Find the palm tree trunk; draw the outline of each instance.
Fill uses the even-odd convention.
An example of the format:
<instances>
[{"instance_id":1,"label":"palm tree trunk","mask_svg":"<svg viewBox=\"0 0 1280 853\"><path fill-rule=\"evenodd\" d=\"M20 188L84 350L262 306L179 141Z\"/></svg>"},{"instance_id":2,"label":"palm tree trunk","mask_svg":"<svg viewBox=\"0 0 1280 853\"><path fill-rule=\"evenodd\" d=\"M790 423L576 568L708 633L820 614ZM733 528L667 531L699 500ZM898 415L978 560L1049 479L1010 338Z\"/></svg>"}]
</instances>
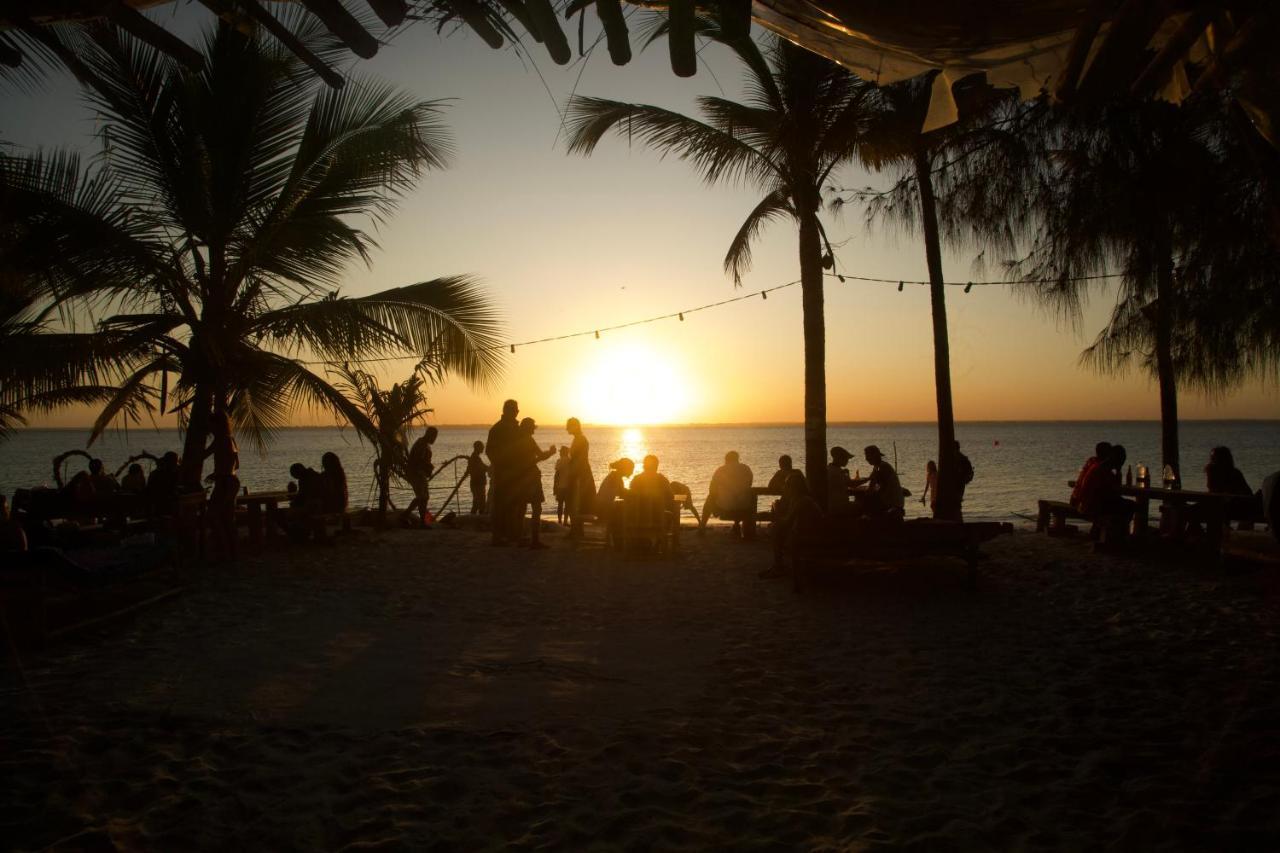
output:
<instances>
[{"instance_id":1,"label":"palm tree trunk","mask_svg":"<svg viewBox=\"0 0 1280 853\"><path fill-rule=\"evenodd\" d=\"M799 218L799 255L801 275L805 371L804 405L805 411L805 472L814 498L822 508L827 506L826 457L827 453L826 422L824 290L821 243L816 213L804 211Z\"/></svg>"},{"instance_id":2,"label":"palm tree trunk","mask_svg":"<svg viewBox=\"0 0 1280 853\"><path fill-rule=\"evenodd\" d=\"M213 402L213 391L207 384L197 383L190 406L183 449L181 471L181 482L184 489L194 491L202 488L203 468L206 444L208 439Z\"/></svg>"},{"instance_id":3,"label":"palm tree trunk","mask_svg":"<svg viewBox=\"0 0 1280 853\"><path fill-rule=\"evenodd\" d=\"M917 152L915 159L916 176L919 188L926 255L930 284L935 371L935 383L938 429L938 479L935 495L935 518L955 520L960 519L960 490L963 485L956 473L955 433L949 358L949 339L936 204L931 178L931 164L926 152Z\"/></svg>"},{"instance_id":4,"label":"palm tree trunk","mask_svg":"<svg viewBox=\"0 0 1280 853\"><path fill-rule=\"evenodd\" d=\"M386 525L386 517L390 501L389 495L390 477L390 467L386 461L388 457L385 453L382 458L375 463L377 480L378 496L377 526L381 528Z\"/></svg>"},{"instance_id":5,"label":"palm tree trunk","mask_svg":"<svg viewBox=\"0 0 1280 853\"><path fill-rule=\"evenodd\" d=\"M1172 467L1176 477L1181 478L1179 454L1177 392L1175 372L1172 353L1173 320L1175 296L1171 253L1166 246L1161 246L1162 254L1158 261L1155 321L1156 354L1161 413L1161 440L1162 464Z\"/></svg>"}]
</instances>

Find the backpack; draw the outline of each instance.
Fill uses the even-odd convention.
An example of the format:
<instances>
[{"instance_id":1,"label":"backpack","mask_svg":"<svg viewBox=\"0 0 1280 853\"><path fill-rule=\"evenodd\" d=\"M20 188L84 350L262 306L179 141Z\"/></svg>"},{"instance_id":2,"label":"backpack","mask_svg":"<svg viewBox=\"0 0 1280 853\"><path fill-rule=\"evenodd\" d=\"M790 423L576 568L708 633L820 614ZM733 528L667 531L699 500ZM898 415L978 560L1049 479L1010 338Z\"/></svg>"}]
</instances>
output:
<instances>
[{"instance_id":1,"label":"backpack","mask_svg":"<svg viewBox=\"0 0 1280 853\"><path fill-rule=\"evenodd\" d=\"M964 484L966 485L972 482L974 478L974 469L968 457L959 453L960 474Z\"/></svg>"}]
</instances>

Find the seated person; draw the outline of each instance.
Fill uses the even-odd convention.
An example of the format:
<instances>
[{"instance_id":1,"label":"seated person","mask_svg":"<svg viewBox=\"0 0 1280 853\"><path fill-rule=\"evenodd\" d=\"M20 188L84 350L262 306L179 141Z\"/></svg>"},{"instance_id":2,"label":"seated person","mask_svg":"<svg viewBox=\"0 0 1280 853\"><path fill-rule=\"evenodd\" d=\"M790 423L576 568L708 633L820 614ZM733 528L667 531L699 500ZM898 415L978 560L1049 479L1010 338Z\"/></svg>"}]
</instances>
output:
<instances>
[{"instance_id":1,"label":"seated person","mask_svg":"<svg viewBox=\"0 0 1280 853\"><path fill-rule=\"evenodd\" d=\"M180 461L177 452L169 451L162 456L148 478L145 492L152 513L158 515L173 515L179 491Z\"/></svg>"},{"instance_id":2,"label":"seated person","mask_svg":"<svg viewBox=\"0 0 1280 853\"><path fill-rule=\"evenodd\" d=\"M1069 501L1073 508L1079 511L1079 504L1083 484L1087 475L1093 468L1102 463L1111 455L1112 446L1109 442L1103 441L1097 443L1095 447L1095 455L1086 460L1076 478L1076 484L1073 488Z\"/></svg>"},{"instance_id":3,"label":"seated person","mask_svg":"<svg viewBox=\"0 0 1280 853\"><path fill-rule=\"evenodd\" d=\"M768 483L768 491L772 493L781 494L784 489L786 481L794 469L792 458L788 455L781 455L778 460L779 470L773 474Z\"/></svg>"},{"instance_id":4,"label":"seated person","mask_svg":"<svg viewBox=\"0 0 1280 853\"><path fill-rule=\"evenodd\" d=\"M624 481L634 473L634 463L630 458L624 457L609 464L610 471L601 482L595 496L594 502L595 516L606 523L606 541L616 545L621 545L622 525L624 517L622 505L617 500L627 497L628 489Z\"/></svg>"},{"instance_id":5,"label":"seated person","mask_svg":"<svg viewBox=\"0 0 1280 853\"><path fill-rule=\"evenodd\" d=\"M871 445L864 448L864 457L872 467L869 477L853 485L858 487L853 512L856 516L876 518L902 518L904 514L904 500L903 491L896 471L887 461L877 446Z\"/></svg>"},{"instance_id":6,"label":"seated person","mask_svg":"<svg viewBox=\"0 0 1280 853\"><path fill-rule=\"evenodd\" d=\"M678 517L675 513L674 494L671 484L664 475L658 473L659 458L651 454L644 457L642 473L635 476L631 482L628 496L631 518L639 518L640 523L651 523L658 522L662 529L669 529L673 520L678 525Z\"/></svg>"},{"instance_id":7,"label":"seated person","mask_svg":"<svg viewBox=\"0 0 1280 853\"><path fill-rule=\"evenodd\" d=\"M753 539L755 531L755 498L751 491L753 476L750 468L740 461L739 453L730 450L724 457L725 463L714 472L700 521L700 530L704 530L711 516L733 520L733 535L740 535L745 539Z\"/></svg>"},{"instance_id":8,"label":"seated person","mask_svg":"<svg viewBox=\"0 0 1280 853\"><path fill-rule=\"evenodd\" d=\"M1227 519L1251 521L1262 516L1260 494L1254 494L1242 473L1234 464L1233 456L1229 448L1222 446L1212 448L1209 461L1205 468L1207 491L1221 494L1238 495L1239 498L1231 500L1227 506Z\"/></svg>"},{"instance_id":9,"label":"seated person","mask_svg":"<svg viewBox=\"0 0 1280 853\"><path fill-rule=\"evenodd\" d=\"M297 489L289 500L290 508L281 525L292 540L304 541L313 533L319 533L319 538L323 538L323 524L320 518L324 512L325 488L324 479L320 473L300 463L293 463L290 468L290 475L297 483Z\"/></svg>"},{"instance_id":10,"label":"seated person","mask_svg":"<svg viewBox=\"0 0 1280 853\"><path fill-rule=\"evenodd\" d=\"M347 480L340 458L334 452L327 452L322 455L321 463L322 509L324 513L341 513L346 511L349 502Z\"/></svg>"},{"instance_id":11,"label":"seated person","mask_svg":"<svg viewBox=\"0 0 1280 853\"><path fill-rule=\"evenodd\" d=\"M127 472L120 484L121 491L132 494L143 494L146 490L147 479L141 465L137 463L132 463L129 467Z\"/></svg>"},{"instance_id":12,"label":"seated person","mask_svg":"<svg viewBox=\"0 0 1280 853\"><path fill-rule=\"evenodd\" d=\"M1123 468L1127 454L1123 446L1117 445L1111 448L1107 457L1089 469L1078 485L1080 497L1075 509L1087 518L1096 521L1105 520L1116 534L1124 534L1137 506L1121 496L1121 481L1119 473Z\"/></svg>"},{"instance_id":13,"label":"seated person","mask_svg":"<svg viewBox=\"0 0 1280 853\"><path fill-rule=\"evenodd\" d=\"M820 507L810 494L806 480L801 472L793 471L784 486L783 500L778 502L782 508L774 523L774 554L772 567L759 575L763 578L782 577L787 573L783 555L791 555L792 571L817 547L821 545L825 537L826 520Z\"/></svg>"},{"instance_id":14,"label":"seated person","mask_svg":"<svg viewBox=\"0 0 1280 853\"><path fill-rule=\"evenodd\" d=\"M119 490L119 485L114 477L106 473L103 460L94 458L89 462L89 475L96 499L109 497Z\"/></svg>"},{"instance_id":15,"label":"seated person","mask_svg":"<svg viewBox=\"0 0 1280 853\"><path fill-rule=\"evenodd\" d=\"M848 514L851 510L850 499L850 489L852 482L847 467L852 456L844 447L836 446L830 449L831 460L826 468L827 480L827 493L828 508L831 514L836 515Z\"/></svg>"}]
</instances>

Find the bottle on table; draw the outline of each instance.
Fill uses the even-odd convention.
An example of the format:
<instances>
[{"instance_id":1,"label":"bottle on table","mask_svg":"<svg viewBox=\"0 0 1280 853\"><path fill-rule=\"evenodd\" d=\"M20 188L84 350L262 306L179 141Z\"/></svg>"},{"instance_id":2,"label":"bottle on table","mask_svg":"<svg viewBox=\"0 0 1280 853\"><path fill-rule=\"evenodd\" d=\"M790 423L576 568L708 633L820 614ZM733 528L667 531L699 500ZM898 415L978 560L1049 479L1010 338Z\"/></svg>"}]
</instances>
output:
<instances>
[{"instance_id":1,"label":"bottle on table","mask_svg":"<svg viewBox=\"0 0 1280 853\"><path fill-rule=\"evenodd\" d=\"M1166 489L1171 489L1176 487L1176 474L1171 464L1166 464L1163 469L1163 484Z\"/></svg>"},{"instance_id":2,"label":"bottle on table","mask_svg":"<svg viewBox=\"0 0 1280 853\"><path fill-rule=\"evenodd\" d=\"M1139 463L1137 467L1137 482L1139 487L1149 487L1149 470L1143 463Z\"/></svg>"}]
</instances>

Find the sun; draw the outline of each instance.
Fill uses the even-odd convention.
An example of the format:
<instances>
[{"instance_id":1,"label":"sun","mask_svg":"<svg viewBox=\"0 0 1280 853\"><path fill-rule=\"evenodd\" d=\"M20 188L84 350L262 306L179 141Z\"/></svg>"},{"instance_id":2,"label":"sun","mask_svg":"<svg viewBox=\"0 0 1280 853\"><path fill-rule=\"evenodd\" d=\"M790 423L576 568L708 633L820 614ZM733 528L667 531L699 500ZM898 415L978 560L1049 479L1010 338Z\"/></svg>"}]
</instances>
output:
<instances>
[{"instance_id":1,"label":"sun","mask_svg":"<svg viewBox=\"0 0 1280 853\"><path fill-rule=\"evenodd\" d=\"M580 380L575 402L577 415L583 422L624 426L672 423L684 417L691 396L688 377L668 356L651 347L639 344L610 344L588 362Z\"/></svg>"}]
</instances>

